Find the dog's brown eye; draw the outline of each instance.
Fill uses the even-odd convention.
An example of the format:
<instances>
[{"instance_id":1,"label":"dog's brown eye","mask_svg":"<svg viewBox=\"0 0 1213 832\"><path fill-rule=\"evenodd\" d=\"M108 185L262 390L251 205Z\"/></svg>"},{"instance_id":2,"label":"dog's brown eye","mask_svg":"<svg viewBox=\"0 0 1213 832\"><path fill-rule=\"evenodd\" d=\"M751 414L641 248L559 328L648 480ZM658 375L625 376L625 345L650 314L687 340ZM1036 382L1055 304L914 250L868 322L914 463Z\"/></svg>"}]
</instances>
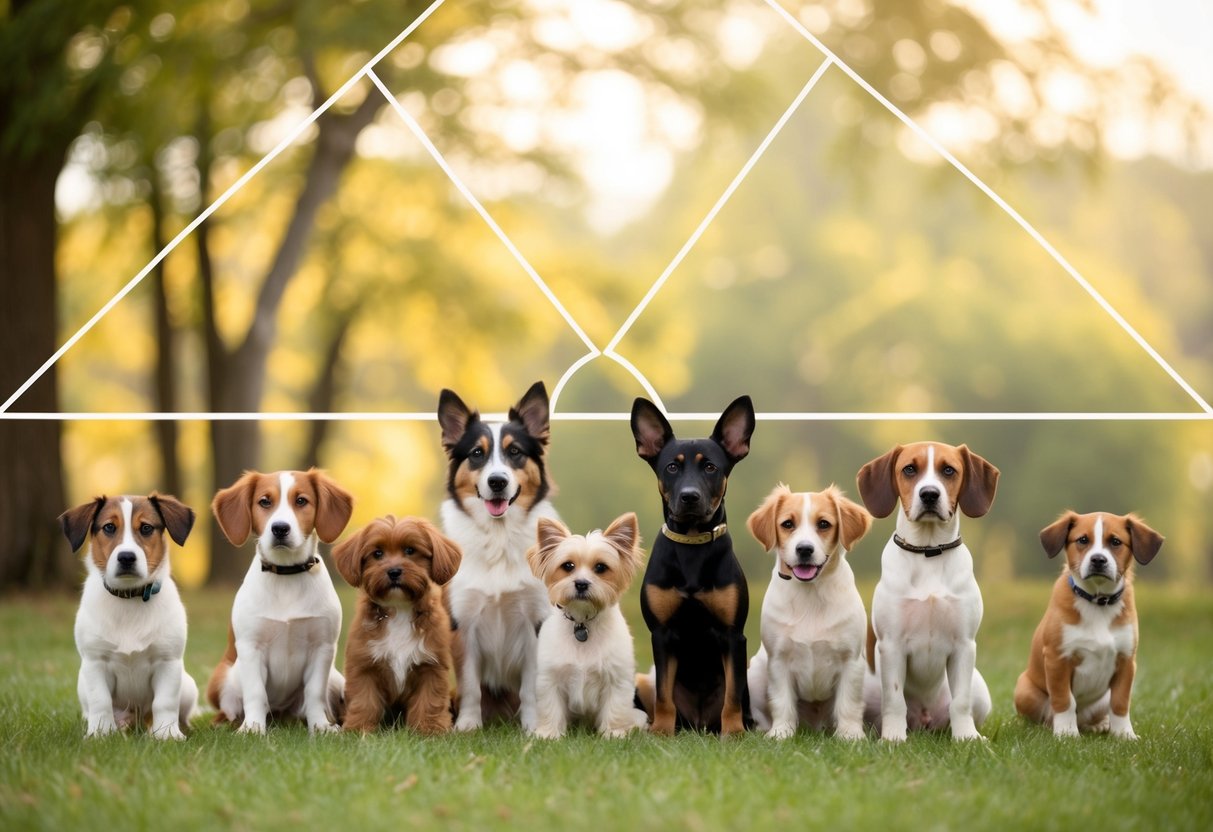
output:
<instances>
[{"instance_id":1,"label":"dog's brown eye","mask_svg":"<svg viewBox=\"0 0 1213 832\"><path fill-rule=\"evenodd\" d=\"M405 556L412 555L416 552L414 547L408 546L410 547L405 547L404 552Z\"/></svg>"},{"instance_id":2,"label":"dog's brown eye","mask_svg":"<svg viewBox=\"0 0 1213 832\"><path fill-rule=\"evenodd\" d=\"M791 519L786 519L780 524L782 528L789 530L793 529L795 526L795 522Z\"/></svg>"},{"instance_id":3,"label":"dog's brown eye","mask_svg":"<svg viewBox=\"0 0 1213 832\"><path fill-rule=\"evenodd\" d=\"M511 446L508 450L508 454L512 457L518 457L521 453L521 449L517 446Z\"/></svg>"},{"instance_id":4,"label":"dog's brown eye","mask_svg":"<svg viewBox=\"0 0 1213 832\"><path fill-rule=\"evenodd\" d=\"M384 557L384 553L382 549L377 549L372 552L372 557L378 561Z\"/></svg>"},{"instance_id":5,"label":"dog's brown eye","mask_svg":"<svg viewBox=\"0 0 1213 832\"><path fill-rule=\"evenodd\" d=\"M479 458L484 456L484 450L480 447L476 447L470 452L469 456L473 458Z\"/></svg>"},{"instance_id":6,"label":"dog's brown eye","mask_svg":"<svg viewBox=\"0 0 1213 832\"><path fill-rule=\"evenodd\" d=\"M830 529L832 525L829 520L824 519L820 519L816 525L819 530L825 530Z\"/></svg>"},{"instance_id":7,"label":"dog's brown eye","mask_svg":"<svg viewBox=\"0 0 1213 832\"><path fill-rule=\"evenodd\" d=\"M716 465L710 463L706 463L703 470L708 474L714 473L718 470Z\"/></svg>"},{"instance_id":8,"label":"dog's brown eye","mask_svg":"<svg viewBox=\"0 0 1213 832\"><path fill-rule=\"evenodd\" d=\"M264 508L269 508L272 506L272 502L268 496L263 496L258 500L258 505Z\"/></svg>"},{"instance_id":9,"label":"dog's brown eye","mask_svg":"<svg viewBox=\"0 0 1213 832\"><path fill-rule=\"evenodd\" d=\"M601 575L608 571L608 566L604 563L597 563L594 567L593 571L597 574Z\"/></svg>"},{"instance_id":10,"label":"dog's brown eye","mask_svg":"<svg viewBox=\"0 0 1213 832\"><path fill-rule=\"evenodd\" d=\"M916 475L917 471L916 466L912 464L906 466L901 470L905 476L910 477Z\"/></svg>"},{"instance_id":11,"label":"dog's brown eye","mask_svg":"<svg viewBox=\"0 0 1213 832\"><path fill-rule=\"evenodd\" d=\"M575 570L575 565L571 562L566 562L561 565L561 569L566 572L571 572Z\"/></svg>"},{"instance_id":12,"label":"dog's brown eye","mask_svg":"<svg viewBox=\"0 0 1213 832\"><path fill-rule=\"evenodd\" d=\"M1122 541L1118 537L1113 536L1109 542L1109 546L1115 548L1113 547L1118 547L1122 545Z\"/></svg>"},{"instance_id":13,"label":"dog's brown eye","mask_svg":"<svg viewBox=\"0 0 1213 832\"><path fill-rule=\"evenodd\" d=\"M670 462L666 467L667 472L673 474L678 473L679 469L679 465L675 462Z\"/></svg>"},{"instance_id":14,"label":"dog's brown eye","mask_svg":"<svg viewBox=\"0 0 1213 832\"><path fill-rule=\"evenodd\" d=\"M140 527L140 533L145 536L151 535L155 530L153 526L147 523L143 523Z\"/></svg>"},{"instance_id":15,"label":"dog's brown eye","mask_svg":"<svg viewBox=\"0 0 1213 832\"><path fill-rule=\"evenodd\" d=\"M942 474L946 477L951 477L956 474L956 470L952 466L946 465L942 469Z\"/></svg>"},{"instance_id":16,"label":"dog's brown eye","mask_svg":"<svg viewBox=\"0 0 1213 832\"><path fill-rule=\"evenodd\" d=\"M1083 535L1078 538L1076 542L1081 545L1086 545L1091 541L1087 535Z\"/></svg>"},{"instance_id":17,"label":"dog's brown eye","mask_svg":"<svg viewBox=\"0 0 1213 832\"><path fill-rule=\"evenodd\" d=\"M108 534L113 535L116 531L116 524L112 523L107 523L102 526L102 530Z\"/></svg>"}]
</instances>

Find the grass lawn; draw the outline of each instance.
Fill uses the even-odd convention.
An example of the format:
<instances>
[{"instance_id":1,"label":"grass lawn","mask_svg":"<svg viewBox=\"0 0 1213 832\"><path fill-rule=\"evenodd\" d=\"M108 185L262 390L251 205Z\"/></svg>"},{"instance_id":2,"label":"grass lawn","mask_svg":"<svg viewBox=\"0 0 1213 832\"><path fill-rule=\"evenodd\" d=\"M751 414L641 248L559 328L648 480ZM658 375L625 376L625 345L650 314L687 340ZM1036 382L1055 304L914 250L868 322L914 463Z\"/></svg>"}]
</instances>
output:
<instances>
[{"instance_id":1,"label":"grass lawn","mask_svg":"<svg viewBox=\"0 0 1213 832\"><path fill-rule=\"evenodd\" d=\"M1065 743L1015 717L1010 695L1049 589L1044 583L985 590L986 616L979 639L979 664L995 697L983 744L954 744L945 736L913 735L903 747L889 747L874 739L852 744L807 733L778 744L756 734L729 742L692 734L665 741L644 735L608 742L582 732L558 742L531 741L516 729L497 727L475 735L423 740L403 732L311 738L298 726L278 727L267 738L241 737L200 717L186 743L160 743L138 734L85 742L74 690L78 665L71 632L76 603L72 597L5 598L0 607L0 829L150 829L447 828L524 827L528 830L801 827L908 829L950 828L1213 829L1213 593L1139 585L1142 649L1132 711L1138 743L1087 736ZM186 665L202 687L224 646L230 592L196 591L185 594L192 627ZM638 661L648 666L647 634L636 626ZM757 599L751 617L751 652L756 649ZM353 598L346 594L347 622Z\"/></svg>"}]
</instances>

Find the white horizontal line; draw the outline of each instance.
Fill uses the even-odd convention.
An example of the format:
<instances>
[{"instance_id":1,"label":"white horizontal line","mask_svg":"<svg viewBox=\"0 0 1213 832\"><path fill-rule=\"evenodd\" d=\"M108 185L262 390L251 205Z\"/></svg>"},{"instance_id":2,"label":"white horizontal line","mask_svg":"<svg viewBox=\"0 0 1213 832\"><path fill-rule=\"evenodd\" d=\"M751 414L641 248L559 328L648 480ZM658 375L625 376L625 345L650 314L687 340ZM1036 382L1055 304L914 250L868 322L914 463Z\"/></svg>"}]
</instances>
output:
<instances>
[{"instance_id":1,"label":"white horizontal line","mask_svg":"<svg viewBox=\"0 0 1213 832\"><path fill-rule=\"evenodd\" d=\"M1133 421L1213 421L1213 413L1195 412L811 412L758 412L755 417L760 421L813 422L1004 421L1008 422ZM48 412L1 412L0 421L236 421L301 422L322 421L345 422L391 421L436 422L435 412L373 412L321 412L317 413L267 412L90 412L70 413ZM629 421L629 412L556 412L551 414L551 421ZM717 421L721 414L716 412L671 412L666 415L672 421ZM484 420L506 420L506 413L483 413Z\"/></svg>"}]
</instances>

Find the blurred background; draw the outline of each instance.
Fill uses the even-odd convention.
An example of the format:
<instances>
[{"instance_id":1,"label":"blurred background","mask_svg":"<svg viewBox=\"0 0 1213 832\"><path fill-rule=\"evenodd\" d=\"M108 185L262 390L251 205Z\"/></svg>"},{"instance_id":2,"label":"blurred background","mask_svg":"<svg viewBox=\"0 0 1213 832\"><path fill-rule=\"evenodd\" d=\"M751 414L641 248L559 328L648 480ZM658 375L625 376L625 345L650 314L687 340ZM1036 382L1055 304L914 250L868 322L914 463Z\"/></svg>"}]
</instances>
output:
<instances>
[{"instance_id":1,"label":"blurred background","mask_svg":"<svg viewBox=\"0 0 1213 832\"><path fill-rule=\"evenodd\" d=\"M551 390L588 348L376 88L364 77L197 229L10 407L10 412L264 412L263 421L0 420L0 588L76 586L79 569L53 518L98 493L176 492L202 517L173 566L185 586L239 581L251 555L226 547L209 517L209 498L245 470L322 465L358 497L353 526L383 513L434 515L444 495L444 462L434 421L276 422L274 412L432 412L444 386L485 412L503 412L538 378ZM764 412L1198 412L1198 405L1006 214L839 68L830 66L615 349L648 379L671 411L715 413L743 392ZM764 0L498 0L441 4L374 70L599 350L605 348L826 58ZM159 251L430 5L419 2L288 0L0 0L0 265L6 302L0 332L0 396L7 398ZM1106 0L782 0L780 6L1010 203L1084 275L1203 397L1213 397L1213 63L1207 52L1213 9L1203 2ZM1168 541L1142 578L1207 587L1213 578L1213 421L761 421L728 496L740 556L753 584L764 584L770 565L740 524L778 480L807 491L835 482L854 495L858 467L897 443L927 438L968 445L1004 472L994 511L965 528L983 582L1055 572L1036 535L1064 509L1140 512ZM559 512L579 532L636 509L650 539L660 523L659 496L624 421L555 421L550 456ZM622 365L601 356L584 364L564 386L556 412L626 412L643 387ZM889 520L850 556L860 576L874 576ZM711 421L676 421L679 434L708 433Z\"/></svg>"}]
</instances>

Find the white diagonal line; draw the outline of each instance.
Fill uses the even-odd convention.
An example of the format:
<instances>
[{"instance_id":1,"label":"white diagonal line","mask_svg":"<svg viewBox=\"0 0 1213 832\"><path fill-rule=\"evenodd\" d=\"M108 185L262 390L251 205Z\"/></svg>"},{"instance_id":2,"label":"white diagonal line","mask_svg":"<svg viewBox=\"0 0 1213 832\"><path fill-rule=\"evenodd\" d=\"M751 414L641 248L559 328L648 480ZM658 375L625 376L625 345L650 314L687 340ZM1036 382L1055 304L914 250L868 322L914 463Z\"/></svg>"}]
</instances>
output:
<instances>
[{"instance_id":1,"label":"white diagonal line","mask_svg":"<svg viewBox=\"0 0 1213 832\"><path fill-rule=\"evenodd\" d=\"M888 100L811 33L776 0L767 0L768 4L807 40L836 64L843 71L983 192L1039 244L1099 305L1206 413L1213 414L1213 408L1137 331L1032 225L916 122Z\"/></svg>"},{"instance_id":2,"label":"white diagonal line","mask_svg":"<svg viewBox=\"0 0 1213 832\"><path fill-rule=\"evenodd\" d=\"M430 6L295 128L273 149L234 183L217 199L171 240L159 253L72 336L0 406L0 413L6 412L10 406L73 346L103 318L106 314L144 279L148 273L170 253L204 221L287 147L308 127L337 101L384 57L394 49L446 1L436 0Z\"/></svg>"},{"instance_id":3,"label":"white diagonal line","mask_svg":"<svg viewBox=\"0 0 1213 832\"><path fill-rule=\"evenodd\" d=\"M367 74L408 128L421 143L459 191L487 224L566 322L595 356L601 352L500 227L477 198L454 171L414 118L409 114L373 70L368 70Z\"/></svg>"},{"instance_id":4,"label":"white diagonal line","mask_svg":"<svg viewBox=\"0 0 1213 832\"><path fill-rule=\"evenodd\" d=\"M614 350L637 319L705 231L776 137L835 58L829 56L818 68L777 122L694 231L608 344L604 351L609 356L614 357Z\"/></svg>"},{"instance_id":5,"label":"white diagonal line","mask_svg":"<svg viewBox=\"0 0 1213 832\"><path fill-rule=\"evenodd\" d=\"M950 422L1072 422L1076 421L1131 422L1213 422L1213 414L1202 412L1159 412L757 412L756 420L770 422ZM436 422L436 412L232 412L194 411L190 412L42 412L0 413L0 421L150 421L221 421L298 422L326 421L353 422L397 421ZM627 421L631 417L629 412L551 412L552 421ZM669 412L665 415L672 421L717 421L720 415L716 412ZM481 416L488 420L507 420L506 413L485 413Z\"/></svg>"}]
</instances>

